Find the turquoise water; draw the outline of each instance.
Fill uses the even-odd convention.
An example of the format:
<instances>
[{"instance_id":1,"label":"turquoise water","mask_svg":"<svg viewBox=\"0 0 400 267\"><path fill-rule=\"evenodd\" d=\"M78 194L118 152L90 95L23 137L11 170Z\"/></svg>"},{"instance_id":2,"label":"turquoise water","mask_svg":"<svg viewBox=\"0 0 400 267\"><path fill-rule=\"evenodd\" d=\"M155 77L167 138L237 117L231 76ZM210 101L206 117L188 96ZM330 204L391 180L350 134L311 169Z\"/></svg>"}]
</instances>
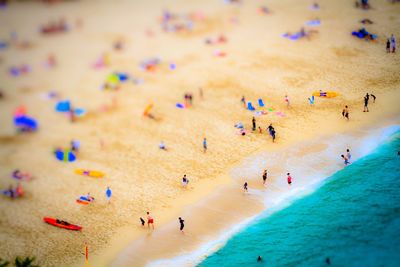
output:
<instances>
[{"instance_id":1,"label":"turquoise water","mask_svg":"<svg viewBox=\"0 0 400 267\"><path fill-rule=\"evenodd\" d=\"M234 236L219 250L205 259L199 266L203 267L208 266L328 266L325 259L329 257L331 266L400 266L400 156L396 155L400 148L400 132L398 132L372 153L336 173L323 185L312 194L296 201L288 207L269 216L265 215ZM263 262L257 262L258 255L262 256Z\"/></svg>"}]
</instances>

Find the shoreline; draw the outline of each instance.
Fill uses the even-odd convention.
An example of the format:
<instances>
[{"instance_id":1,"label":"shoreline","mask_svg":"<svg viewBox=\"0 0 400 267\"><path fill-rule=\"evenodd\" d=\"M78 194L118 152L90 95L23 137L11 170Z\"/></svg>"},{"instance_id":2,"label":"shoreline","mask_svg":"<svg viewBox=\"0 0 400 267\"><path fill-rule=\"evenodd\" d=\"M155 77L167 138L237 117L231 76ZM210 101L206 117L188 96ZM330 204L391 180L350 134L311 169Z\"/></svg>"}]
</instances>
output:
<instances>
[{"instance_id":1,"label":"shoreline","mask_svg":"<svg viewBox=\"0 0 400 267\"><path fill-rule=\"evenodd\" d=\"M221 1L173 1L162 4L158 1L123 1L117 3L82 1L61 2L48 7L38 2L19 3L11 2L0 14L3 23L0 32L6 40L11 32L17 33L18 42L31 44L27 48L11 45L0 51L0 76L4 83L0 89L3 94L0 107L0 185L4 190L18 182L9 175L17 169L31 173L36 179L23 183L25 196L19 200L5 198L0 202L1 232L0 258L11 260L18 256L35 256L40 266L84 266L84 245L89 245L89 264L95 266L109 266L124 252L127 260L134 257L128 249L134 246L141 257L135 266L159 259L173 259L191 251L201 252L198 248L213 241L229 227L258 214L267 206L278 206L288 193L301 194L309 187L306 182L323 177L301 177L310 170L301 167L301 162L308 162L315 158L310 175L327 166L316 155L332 156L340 165L342 149L326 151L331 146L351 146L350 137L356 139L358 135L352 133L375 128L391 117L397 121L399 113L400 58L394 53L387 54L384 48L386 37L400 34L395 22L399 19L400 6L384 2L374 4L368 15L375 23L367 29L380 37L375 42L365 42L349 34L360 26L359 22L366 13L344 0L321 3L321 10L309 10L309 1L273 1L266 3L272 14L259 14L260 2L246 1L240 5L230 5ZM202 17L189 32L166 32L160 20L166 10L179 17L198 13ZM38 121L40 130L31 134L16 134L12 118L15 108L25 104L29 115ZM281 37L283 33L296 31L318 15L322 23L315 28L320 32L308 40L291 41ZM68 147L72 139L82 144L78 161L69 163L57 161L52 153L53 147ZM69 99L74 107L84 108L88 114L72 124L66 116L55 111L56 101ZM37 28L64 17L71 29L66 33L43 37ZM113 71L128 73L130 80L121 84L120 90L99 90ZM45 224L42 219L49 216L82 226L81 232L68 231ZM241 136L233 126L240 121L250 130L253 115L263 130ZM242 96L257 106L257 100L263 98L266 115L249 111L239 102ZM152 234L140 227L139 218L145 216L147 210L155 217L156 229ZM316 98L314 106L306 99L319 90L336 91L337 98ZM101 180L75 174L75 169L97 170L107 174ZM22 65L32 67L28 75L10 76L10 67ZM363 113L363 96L368 92L377 96L376 104L370 101L370 113ZM88 193L96 198L96 203L84 206L76 203L77 197ZM261 171L266 165L269 169L272 186L264 188L261 183ZM178 109L176 105L189 93L195 96L191 108ZM153 72L140 67L151 58L162 59ZM277 141L273 143L265 129L271 122L277 131ZM154 104L154 120L143 117L143 112L150 103ZM177 228L180 215L185 221L187 234L183 237ZM340 113L346 104L350 110L350 122L343 119ZM287 188L285 175L290 170L294 180L291 190ZM185 173L190 181L188 190L183 189L180 182ZM50 54L55 56L57 64L49 69L46 63ZM249 183L250 193L244 196L241 189L245 178ZM105 191L108 186L114 191L111 203L107 203ZM226 42L209 45L204 41L217 39L222 34ZM110 61L99 69L92 67L98 60ZM208 151L203 153L202 139L207 137ZM169 151L161 151L157 145L163 140ZM290 107L283 101L286 94L290 99ZM115 44L120 41L124 49L115 49ZM349 147L355 155L361 154Z\"/></svg>"},{"instance_id":2,"label":"shoreline","mask_svg":"<svg viewBox=\"0 0 400 267\"><path fill-rule=\"evenodd\" d=\"M227 223L224 227L216 226L205 227L196 223L189 231L201 231L204 236L199 237L197 232L190 237L191 241L182 240L175 221L169 222L156 229L157 233L149 234L145 237L137 238L121 251L108 266L125 266L134 264L141 266L193 266L193 258L197 259L196 264L219 248L234 234L259 217L271 214L290 205L292 202L313 192L327 179L343 167L339 158L335 164L331 164L329 168L319 169L305 181L301 182L295 190L285 191L285 180L284 175L266 180L271 184L265 189L261 184L261 179L249 179L249 192L245 200L240 192L241 186L238 177L243 176L254 177L254 168L243 167L250 162L256 162L260 158L264 160L269 152L263 152L244 159L241 164L231 170L231 183L220 186L204 199L198 202L185 207L182 217L196 220L211 221L216 218ZM352 146L352 153L357 152L353 156L355 160L368 154L395 130L399 128L399 123L392 119L381 123L378 129L371 131L369 127L351 131L346 134L335 134L310 141L301 142L293 148L288 148L274 153L273 157L283 153L292 154L304 153L305 149L311 147L309 153L305 153L300 157L310 156L310 159L318 156L320 162L323 154L327 158L337 159L337 153L326 155L326 150L338 152L341 148L337 143L319 146L326 143L325 138L341 138L343 147L350 143L357 144ZM234 213L241 214L233 218L228 209L222 212L221 206L226 209L231 206L220 204L222 200L228 203L241 201L246 203L234 207ZM293 178L295 185L300 173L309 173L313 171L309 169L300 171L296 170L297 176ZM381 136L378 143L371 142L376 136ZM252 165L257 165L261 168L262 163L258 162ZM166 244L172 244L177 246L172 248ZM366 144L371 145L368 149L364 149ZM213 205L213 210L208 209L209 205ZM241 169L243 173L234 175ZM254 205L250 210L248 205ZM98 262L105 262L103 258ZM268 196L262 196L267 192Z\"/></svg>"}]
</instances>

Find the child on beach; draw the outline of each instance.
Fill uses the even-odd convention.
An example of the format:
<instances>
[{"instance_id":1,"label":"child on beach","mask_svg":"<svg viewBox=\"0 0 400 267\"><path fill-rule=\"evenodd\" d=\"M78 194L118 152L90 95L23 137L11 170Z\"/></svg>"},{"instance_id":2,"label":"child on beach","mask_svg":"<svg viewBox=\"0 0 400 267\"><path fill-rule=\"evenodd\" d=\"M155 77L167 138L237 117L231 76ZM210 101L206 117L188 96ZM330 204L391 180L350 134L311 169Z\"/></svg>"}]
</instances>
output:
<instances>
[{"instance_id":1,"label":"child on beach","mask_svg":"<svg viewBox=\"0 0 400 267\"><path fill-rule=\"evenodd\" d=\"M344 164L346 165L350 164L349 159L348 160L347 156L343 155L340 156L344 159Z\"/></svg>"},{"instance_id":2,"label":"child on beach","mask_svg":"<svg viewBox=\"0 0 400 267\"><path fill-rule=\"evenodd\" d=\"M109 186L108 186L106 190L106 196L108 203L110 203L111 197L112 196L112 192Z\"/></svg>"},{"instance_id":3,"label":"child on beach","mask_svg":"<svg viewBox=\"0 0 400 267\"><path fill-rule=\"evenodd\" d=\"M153 231L154 229L154 220L152 216L151 216L149 212L147 212L147 220L148 228L150 228L150 223L152 226Z\"/></svg>"},{"instance_id":4,"label":"child on beach","mask_svg":"<svg viewBox=\"0 0 400 267\"><path fill-rule=\"evenodd\" d=\"M388 53L392 52L390 50L390 39L387 39L386 46L386 52Z\"/></svg>"},{"instance_id":5,"label":"child on beach","mask_svg":"<svg viewBox=\"0 0 400 267\"><path fill-rule=\"evenodd\" d=\"M184 233L183 228L184 230L184 220L180 217L178 218L180 225L180 230L183 234Z\"/></svg>"},{"instance_id":6,"label":"child on beach","mask_svg":"<svg viewBox=\"0 0 400 267\"><path fill-rule=\"evenodd\" d=\"M247 193L248 191L248 184L246 181L243 186L244 190L244 193Z\"/></svg>"},{"instance_id":7,"label":"child on beach","mask_svg":"<svg viewBox=\"0 0 400 267\"><path fill-rule=\"evenodd\" d=\"M287 173L287 181L288 185L291 185L292 181L292 176L291 178L290 173Z\"/></svg>"},{"instance_id":8,"label":"child on beach","mask_svg":"<svg viewBox=\"0 0 400 267\"><path fill-rule=\"evenodd\" d=\"M203 152L205 153L207 150L207 140L205 137L203 140Z\"/></svg>"},{"instance_id":9,"label":"child on beach","mask_svg":"<svg viewBox=\"0 0 400 267\"><path fill-rule=\"evenodd\" d=\"M263 179L263 185L265 185L267 178L267 174L268 176L267 171L268 170L264 170L262 177Z\"/></svg>"}]
</instances>

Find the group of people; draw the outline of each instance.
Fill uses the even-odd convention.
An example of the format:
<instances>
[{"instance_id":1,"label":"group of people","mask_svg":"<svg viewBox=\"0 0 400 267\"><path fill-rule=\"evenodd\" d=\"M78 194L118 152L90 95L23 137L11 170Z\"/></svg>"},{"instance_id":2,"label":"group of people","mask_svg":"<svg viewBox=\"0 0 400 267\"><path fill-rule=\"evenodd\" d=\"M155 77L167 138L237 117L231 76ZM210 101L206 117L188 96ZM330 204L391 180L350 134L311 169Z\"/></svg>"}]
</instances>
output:
<instances>
[{"instance_id":1,"label":"group of people","mask_svg":"<svg viewBox=\"0 0 400 267\"><path fill-rule=\"evenodd\" d=\"M146 213L147 217L147 226L150 230L151 227L154 231L154 218L149 214L151 213L147 211ZM184 221L181 217L178 218L179 224L179 228L182 233L184 233L183 229L184 229L185 226ZM146 221L141 216L139 219L142 226L143 227L145 227Z\"/></svg>"},{"instance_id":2,"label":"group of people","mask_svg":"<svg viewBox=\"0 0 400 267\"><path fill-rule=\"evenodd\" d=\"M350 164L351 154L349 149L347 149L345 154L342 154L341 157L344 161L345 166L346 165Z\"/></svg>"},{"instance_id":3,"label":"group of people","mask_svg":"<svg viewBox=\"0 0 400 267\"><path fill-rule=\"evenodd\" d=\"M390 38L387 39L386 46L386 52L389 53L395 53L396 51L396 39L393 34L392 34Z\"/></svg>"},{"instance_id":4,"label":"group of people","mask_svg":"<svg viewBox=\"0 0 400 267\"><path fill-rule=\"evenodd\" d=\"M263 172L262 177L264 187L266 185L266 181L268 176L268 171L266 168ZM292 178L289 172L287 174L287 181L288 185L291 185L292 183ZM247 193L248 191L248 183L246 180L245 183L243 185L243 189L244 193Z\"/></svg>"}]
</instances>

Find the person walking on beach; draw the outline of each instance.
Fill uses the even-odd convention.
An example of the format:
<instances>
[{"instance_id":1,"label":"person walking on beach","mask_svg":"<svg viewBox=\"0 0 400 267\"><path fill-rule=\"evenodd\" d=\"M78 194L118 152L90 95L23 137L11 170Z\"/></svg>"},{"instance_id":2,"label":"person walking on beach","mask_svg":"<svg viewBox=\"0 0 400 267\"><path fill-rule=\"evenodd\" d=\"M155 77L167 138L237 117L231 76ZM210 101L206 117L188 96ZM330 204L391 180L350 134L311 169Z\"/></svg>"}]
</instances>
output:
<instances>
[{"instance_id":1,"label":"person walking on beach","mask_svg":"<svg viewBox=\"0 0 400 267\"><path fill-rule=\"evenodd\" d=\"M386 52L389 53L391 52L390 47L391 46L390 39L387 39L386 46Z\"/></svg>"},{"instance_id":2,"label":"person walking on beach","mask_svg":"<svg viewBox=\"0 0 400 267\"><path fill-rule=\"evenodd\" d=\"M184 224L184 221L181 217L177 218L179 219L180 226L180 230L183 234L184 232L183 230L185 226Z\"/></svg>"},{"instance_id":3,"label":"person walking on beach","mask_svg":"<svg viewBox=\"0 0 400 267\"><path fill-rule=\"evenodd\" d=\"M106 196L108 203L110 203L111 197L112 196L112 192L109 186L108 186L106 190Z\"/></svg>"},{"instance_id":4,"label":"person walking on beach","mask_svg":"<svg viewBox=\"0 0 400 267\"><path fill-rule=\"evenodd\" d=\"M150 223L152 226L153 231L154 229L154 220L152 216L151 216L149 212L147 212L147 223L149 229L150 227Z\"/></svg>"},{"instance_id":5,"label":"person walking on beach","mask_svg":"<svg viewBox=\"0 0 400 267\"><path fill-rule=\"evenodd\" d=\"M244 193L247 193L248 191L248 184L246 181L243 186L244 190Z\"/></svg>"},{"instance_id":6,"label":"person walking on beach","mask_svg":"<svg viewBox=\"0 0 400 267\"><path fill-rule=\"evenodd\" d=\"M351 154L349 149L347 149L346 152L346 156L348 159L349 161L351 158Z\"/></svg>"},{"instance_id":7,"label":"person walking on beach","mask_svg":"<svg viewBox=\"0 0 400 267\"><path fill-rule=\"evenodd\" d=\"M392 48L392 53L395 53L396 51L396 39L393 34L392 34L390 39Z\"/></svg>"},{"instance_id":8,"label":"person walking on beach","mask_svg":"<svg viewBox=\"0 0 400 267\"><path fill-rule=\"evenodd\" d=\"M203 152L205 153L207 150L207 140L205 137L203 140Z\"/></svg>"},{"instance_id":9,"label":"person walking on beach","mask_svg":"<svg viewBox=\"0 0 400 267\"><path fill-rule=\"evenodd\" d=\"M252 122L252 131L255 131L256 129L256 120L254 116L253 115Z\"/></svg>"},{"instance_id":10,"label":"person walking on beach","mask_svg":"<svg viewBox=\"0 0 400 267\"><path fill-rule=\"evenodd\" d=\"M349 120L349 110L347 105L346 105L342 112L342 116L348 120Z\"/></svg>"},{"instance_id":11,"label":"person walking on beach","mask_svg":"<svg viewBox=\"0 0 400 267\"><path fill-rule=\"evenodd\" d=\"M364 108L363 112L369 112L368 106L369 98L368 92L367 94L364 98Z\"/></svg>"},{"instance_id":12,"label":"person walking on beach","mask_svg":"<svg viewBox=\"0 0 400 267\"><path fill-rule=\"evenodd\" d=\"M344 164L346 165L350 164L349 159L348 160L347 156L343 155L340 156L344 159Z\"/></svg>"},{"instance_id":13,"label":"person walking on beach","mask_svg":"<svg viewBox=\"0 0 400 267\"><path fill-rule=\"evenodd\" d=\"M267 177L268 173L267 175L267 170L264 170L262 177L263 179L263 185L267 184L266 183Z\"/></svg>"},{"instance_id":14,"label":"person walking on beach","mask_svg":"<svg viewBox=\"0 0 400 267\"><path fill-rule=\"evenodd\" d=\"M258 129L260 134L262 134L262 129L259 125Z\"/></svg>"},{"instance_id":15,"label":"person walking on beach","mask_svg":"<svg viewBox=\"0 0 400 267\"><path fill-rule=\"evenodd\" d=\"M291 178L290 173L287 173L287 181L288 185L291 185L292 181L292 176Z\"/></svg>"}]
</instances>

